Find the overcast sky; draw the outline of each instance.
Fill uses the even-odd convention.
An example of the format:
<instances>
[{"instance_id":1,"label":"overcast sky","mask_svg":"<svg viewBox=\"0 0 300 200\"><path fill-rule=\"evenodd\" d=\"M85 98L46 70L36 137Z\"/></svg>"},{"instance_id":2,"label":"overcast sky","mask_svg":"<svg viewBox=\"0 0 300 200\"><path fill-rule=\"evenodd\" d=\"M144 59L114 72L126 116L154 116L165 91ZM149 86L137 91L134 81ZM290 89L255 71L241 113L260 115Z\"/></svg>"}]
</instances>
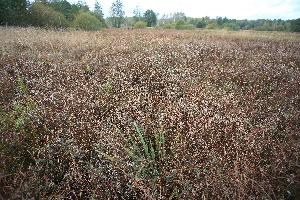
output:
<instances>
[{"instance_id":1,"label":"overcast sky","mask_svg":"<svg viewBox=\"0 0 300 200\"><path fill-rule=\"evenodd\" d=\"M284 20L300 18L300 0L197 0L185 0L181 1L171 0L121 0L124 6L124 10L127 16L129 17L133 16L133 11L138 4L139 4L144 13L147 9L152 9L155 13L159 13L161 15L165 13L184 12L189 17L201 17L208 16L211 18L216 18L217 16L226 17L230 19L282 19ZM109 16L110 6L114 0L98 0L102 7L105 15L105 18ZM85 0L92 10L93 8L95 0Z\"/></svg>"}]
</instances>

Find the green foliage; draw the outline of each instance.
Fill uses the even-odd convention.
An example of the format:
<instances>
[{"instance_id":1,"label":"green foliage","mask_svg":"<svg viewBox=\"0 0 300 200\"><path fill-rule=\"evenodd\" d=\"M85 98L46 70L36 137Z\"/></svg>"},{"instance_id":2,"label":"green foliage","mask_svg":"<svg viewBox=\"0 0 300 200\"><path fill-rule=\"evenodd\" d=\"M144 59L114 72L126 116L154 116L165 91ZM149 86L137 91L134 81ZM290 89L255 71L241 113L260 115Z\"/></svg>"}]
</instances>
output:
<instances>
[{"instance_id":1,"label":"green foliage","mask_svg":"<svg viewBox=\"0 0 300 200\"><path fill-rule=\"evenodd\" d=\"M98 30L102 29L102 23L94 16L91 13L87 12L82 12L75 18L73 26L77 29L90 31L94 30Z\"/></svg>"},{"instance_id":2,"label":"green foliage","mask_svg":"<svg viewBox=\"0 0 300 200\"><path fill-rule=\"evenodd\" d=\"M134 24L134 28L146 28L147 24L146 22L139 21Z\"/></svg>"},{"instance_id":3,"label":"green foliage","mask_svg":"<svg viewBox=\"0 0 300 200\"><path fill-rule=\"evenodd\" d=\"M259 31L268 31L268 28L263 26L258 26L254 28L254 30Z\"/></svg>"},{"instance_id":4,"label":"green foliage","mask_svg":"<svg viewBox=\"0 0 300 200\"><path fill-rule=\"evenodd\" d=\"M115 0L117 1L113 2L110 8L110 13L111 17L110 17L112 22L112 26L115 27L120 28L122 23L124 22L124 18L125 12L123 10L123 3L119 0Z\"/></svg>"},{"instance_id":5,"label":"green foliage","mask_svg":"<svg viewBox=\"0 0 300 200\"><path fill-rule=\"evenodd\" d=\"M63 14L60 13L56 11L52 8L44 5L43 3L39 2L35 2L31 5L30 10L30 24L34 26L50 28L63 28L68 26L68 22Z\"/></svg>"},{"instance_id":6,"label":"green foliage","mask_svg":"<svg viewBox=\"0 0 300 200\"><path fill-rule=\"evenodd\" d=\"M188 24L182 19L181 19L178 21L177 22L175 26L176 29L183 29L184 25Z\"/></svg>"},{"instance_id":7,"label":"green foliage","mask_svg":"<svg viewBox=\"0 0 300 200\"><path fill-rule=\"evenodd\" d=\"M293 32L300 32L300 18L296 19L291 21L291 25L290 30Z\"/></svg>"},{"instance_id":8,"label":"green foliage","mask_svg":"<svg viewBox=\"0 0 300 200\"><path fill-rule=\"evenodd\" d=\"M204 28L206 25L207 24L203 21L198 21L196 25L196 28Z\"/></svg>"},{"instance_id":9,"label":"green foliage","mask_svg":"<svg viewBox=\"0 0 300 200\"><path fill-rule=\"evenodd\" d=\"M157 19L156 15L153 10L149 10L149 8L144 14L144 20L147 24L147 27L154 27L156 25Z\"/></svg>"},{"instance_id":10,"label":"green foliage","mask_svg":"<svg viewBox=\"0 0 300 200\"><path fill-rule=\"evenodd\" d=\"M135 177L142 178L147 179L145 180L155 181L154 178L160 175L159 165L161 164L166 157L165 142L165 132L161 131L157 133L154 133L154 139L153 143L150 139L145 138L141 130L136 123L133 123L135 130L135 134L129 134L127 138L119 129L119 133L123 139L125 145L121 148L130 156L133 163L132 167L132 172ZM119 162L117 159L103 152L100 153L105 156L111 160Z\"/></svg>"},{"instance_id":11,"label":"green foliage","mask_svg":"<svg viewBox=\"0 0 300 200\"><path fill-rule=\"evenodd\" d=\"M286 28L282 25L277 25L279 26L274 27L274 31L284 31L285 29Z\"/></svg>"},{"instance_id":12,"label":"green foliage","mask_svg":"<svg viewBox=\"0 0 300 200\"><path fill-rule=\"evenodd\" d=\"M100 21L103 28L107 28L108 27L106 23L104 17L103 19L103 15L102 15L98 12L94 12L96 11L92 12L87 12L89 13L93 16L94 16Z\"/></svg>"},{"instance_id":13,"label":"green foliage","mask_svg":"<svg viewBox=\"0 0 300 200\"><path fill-rule=\"evenodd\" d=\"M166 24L162 27L165 29L175 29L176 24L174 23L170 24Z\"/></svg>"},{"instance_id":14,"label":"green foliage","mask_svg":"<svg viewBox=\"0 0 300 200\"><path fill-rule=\"evenodd\" d=\"M64 0L60 1L51 1L49 4L49 6L53 8L56 11L64 15L66 19L71 20L72 18L72 6L68 1Z\"/></svg>"},{"instance_id":15,"label":"green foliage","mask_svg":"<svg viewBox=\"0 0 300 200\"><path fill-rule=\"evenodd\" d=\"M221 26L226 23L229 23L229 21L226 17L222 18L223 17L217 17L217 19L216 19L219 26Z\"/></svg>"},{"instance_id":16,"label":"green foliage","mask_svg":"<svg viewBox=\"0 0 300 200\"><path fill-rule=\"evenodd\" d=\"M29 118L27 113L28 113L35 109L35 105L33 101L30 96L23 79L21 75L19 75L17 80L19 87L19 92L23 99L14 102L13 110L10 112L5 112L0 108L0 133L0 155L3 160L0 163L0 169L7 173L12 173L18 170L27 170L29 166L35 164L34 156L37 145L37 136L36 129L33 128L33 124L32 119Z\"/></svg>"},{"instance_id":17,"label":"green foliage","mask_svg":"<svg viewBox=\"0 0 300 200\"><path fill-rule=\"evenodd\" d=\"M191 24L188 24L188 23L183 20L185 19L179 19L176 24L175 27L176 29L181 30L188 30L195 29L195 26Z\"/></svg>"},{"instance_id":18,"label":"green foliage","mask_svg":"<svg viewBox=\"0 0 300 200\"><path fill-rule=\"evenodd\" d=\"M28 12L27 9L29 4L28 1L24 0L0 0L0 25L6 24L7 23L9 25L19 26L23 26L27 24L26 19L27 21L27 16Z\"/></svg>"},{"instance_id":19,"label":"green foliage","mask_svg":"<svg viewBox=\"0 0 300 200\"><path fill-rule=\"evenodd\" d=\"M94 12L100 14L102 17L102 19L104 15L103 12L102 8L98 0L96 0L94 6Z\"/></svg>"},{"instance_id":20,"label":"green foliage","mask_svg":"<svg viewBox=\"0 0 300 200\"><path fill-rule=\"evenodd\" d=\"M218 29L219 28L217 23L215 23L217 22L206 25L206 27L204 28L209 29Z\"/></svg>"},{"instance_id":21,"label":"green foliage","mask_svg":"<svg viewBox=\"0 0 300 200\"><path fill-rule=\"evenodd\" d=\"M238 31L239 30L239 26L233 23L225 23L222 25L223 29L230 31Z\"/></svg>"},{"instance_id":22,"label":"green foliage","mask_svg":"<svg viewBox=\"0 0 300 200\"><path fill-rule=\"evenodd\" d=\"M89 7L85 1L79 0L76 5L79 9L80 10L85 11L83 12L88 12L89 11Z\"/></svg>"}]
</instances>

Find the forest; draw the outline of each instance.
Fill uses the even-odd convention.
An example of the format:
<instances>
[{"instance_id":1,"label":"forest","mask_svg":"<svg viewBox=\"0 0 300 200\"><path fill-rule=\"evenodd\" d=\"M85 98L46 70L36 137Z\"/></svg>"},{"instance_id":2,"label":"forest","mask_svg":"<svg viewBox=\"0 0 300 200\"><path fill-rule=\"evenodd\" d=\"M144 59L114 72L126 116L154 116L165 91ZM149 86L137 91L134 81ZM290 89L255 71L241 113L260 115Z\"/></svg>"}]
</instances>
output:
<instances>
[{"instance_id":1,"label":"forest","mask_svg":"<svg viewBox=\"0 0 300 200\"><path fill-rule=\"evenodd\" d=\"M232 31L245 30L268 31L285 31L300 32L300 19L285 20L279 19L262 19L252 20L242 19L244 20L228 19L225 15L224 17L218 16L214 18L207 16L196 18L188 17L188 13L179 12L169 13L157 13L151 10L142 11L141 7L137 5L133 12L133 17L129 17L125 16L124 7L123 3L119 0L112 2L110 9L110 15L105 18L100 2L96 0L92 11L86 2L80 0L76 3L71 3L66 0L45 0L35 1L31 3L26 0L0 0L0 24L3 26L19 26L24 27L29 26L59 29L90 30L98 30L111 27L129 27L142 28L151 27L169 29L193 29L197 28L214 29L222 29Z\"/></svg>"}]
</instances>

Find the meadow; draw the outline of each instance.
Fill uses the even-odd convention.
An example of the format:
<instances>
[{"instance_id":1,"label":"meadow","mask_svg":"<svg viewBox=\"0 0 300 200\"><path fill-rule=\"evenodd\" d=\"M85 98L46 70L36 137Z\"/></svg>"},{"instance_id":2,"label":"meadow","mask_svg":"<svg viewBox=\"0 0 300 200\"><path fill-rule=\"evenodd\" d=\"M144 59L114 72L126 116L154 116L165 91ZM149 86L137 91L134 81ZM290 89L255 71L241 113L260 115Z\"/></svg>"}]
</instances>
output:
<instances>
[{"instance_id":1,"label":"meadow","mask_svg":"<svg viewBox=\"0 0 300 200\"><path fill-rule=\"evenodd\" d=\"M201 30L189 31L146 29L108 29L94 32L76 31L59 31L30 28L0 28L0 177L0 199L282 199L295 199L300 196L300 39L299 33L241 31L237 32Z\"/></svg>"}]
</instances>

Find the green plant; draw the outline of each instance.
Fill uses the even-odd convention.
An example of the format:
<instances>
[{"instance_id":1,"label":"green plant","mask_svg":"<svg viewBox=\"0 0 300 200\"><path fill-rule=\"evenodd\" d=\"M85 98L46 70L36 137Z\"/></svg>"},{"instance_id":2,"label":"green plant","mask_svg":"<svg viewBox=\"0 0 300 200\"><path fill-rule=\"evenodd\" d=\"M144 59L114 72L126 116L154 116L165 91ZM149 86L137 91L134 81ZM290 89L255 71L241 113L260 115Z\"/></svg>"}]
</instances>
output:
<instances>
[{"instance_id":1,"label":"green plant","mask_svg":"<svg viewBox=\"0 0 300 200\"><path fill-rule=\"evenodd\" d=\"M222 25L223 29L230 31L238 31L240 29L239 26L233 23L225 23Z\"/></svg>"},{"instance_id":2,"label":"green plant","mask_svg":"<svg viewBox=\"0 0 300 200\"><path fill-rule=\"evenodd\" d=\"M96 16L94 16L91 14L87 12L82 12L78 15L77 15L73 23L73 25L76 29L83 30L91 31L94 30L98 30L102 29L102 23L98 20Z\"/></svg>"},{"instance_id":3,"label":"green plant","mask_svg":"<svg viewBox=\"0 0 300 200\"><path fill-rule=\"evenodd\" d=\"M146 28L147 24L146 22L139 21L134 24L134 28Z\"/></svg>"},{"instance_id":4,"label":"green plant","mask_svg":"<svg viewBox=\"0 0 300 200\"><path fill-rule=\"evenodd\" d=\"M215 21L215 23L212 23L205 26L206 29L218 29L218 25Z\"/></svg>"},{"instance_id":5,"label":"green plant","mask_svg":"<svg viewBox=\"0 0 300 200\"><path fill-rule=\"evenodd\" d=\"M163 131L154 134L154 139L155 139L154 143L150 140L145 138L141 130L136 123L133 123L135 130L135 134L130 134L126 137L120 130L118 131L123 139L124 145L122 145L123 150L130 156L132 162L133 172L134 176L148 180L152 180L156 177L161 175L158 167L159 163L163 161L166 157L165 144L165 132ZM100 152L105 156L111 160L116 161L116 159L112 156L110 156L103 152Z\"/></svg>"},{"instance_id":6,"label":"green plant","mask_svg":"<svg viewBox=\"0 0 300 200\"><path fill-rule=\"evenodd\" d=\"M29 21L31 25L39 27L52 28L64 28L68 26L68 22L64 15L61 13L53 10L53 8L46 6L42 3L42 2L38 1L32 4L30 8Z\"/></svg>"},{"instance_id":7,"label":"green plant","mask_svg":"<svg viewBox=\"0 0 300 200\"><path fill-rule=\"evenodd\" d=\"M35 105L25 85L24 80L20 74L18 74L18 84L21 91L23 97L26 97L22 100L16 101L14 103L13 112L4 112L1 108L0 114L0 118L3 123L3 133L7 133L2 135L0 151L3 157L4 157L4 161L0 165L0 167L5 169L8 173L13 172L20 169L28 169L29 165L35 164L34 156L37 143L37 135L36 131L33 126L31 119L26 114L33 109L35 109Z\"/></svg>"},{"instance_id":8,"label":"green plant","mask_svg":"<svg viewBox=\"0 0 300 200\"><path fill-rule=\"evenodd\" d=\"M170 24L165 24L163 27L163 29L175 29L176 24L174 23Z\"/></svg>"}]
</instances>

